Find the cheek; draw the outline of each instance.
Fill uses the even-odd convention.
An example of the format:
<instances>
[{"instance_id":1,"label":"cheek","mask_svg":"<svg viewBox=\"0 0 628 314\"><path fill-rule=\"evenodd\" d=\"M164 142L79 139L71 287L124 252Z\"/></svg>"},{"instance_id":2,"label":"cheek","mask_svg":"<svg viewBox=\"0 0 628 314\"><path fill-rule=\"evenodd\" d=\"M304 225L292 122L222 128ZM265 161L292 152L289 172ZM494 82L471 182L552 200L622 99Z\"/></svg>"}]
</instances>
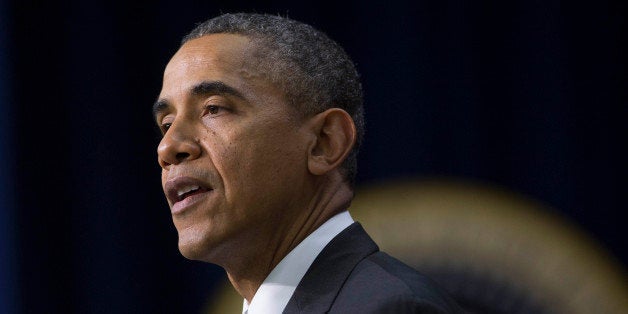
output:
<instances>
[{"instance_id":1,"label":"cheek","mask_svg":"<svg viewBox=\"0 0 628 314\"><path fill-rule=\"evenodd\" d=\"M202 140L204 149L209 157L202 162L208 163L207 167L216 175L216 179L221 182L215 182L221 186L226 197L230 199L232 194L239 189L240 182L247 181L242 177L247 175L247 161L249 154L247 148L250 144L245 137L239 136L234 131L224 132L216 132L212 130L208 130L206 135Z\"/></svg>"},{"instance_id":2,"label":"cheek","mask_svg":"<svg viewBox=\"0 0 628 314\"><path fill-rule=\"evenodd\" d=\"M306 169L305 151L304 146L294 128L280 123L265 124L259 123L255 125L232 127L226 132L213 132L209 129L205 142L210 158L224 185L226 196L235 202L244 198L263 198L265 193L291 180L287 177Z\"/></svg>"},{"instance_id":3,"label":"cheek","mask_svg":"<svg viewBox=\"0 0 628 314\"><path fill-rule=\"evenodd\" d=\"M238 160L237 168L242 172L242 178L247 181L242 183L249 189L257 189L257 194L261 190L270 193L277 189L284 190L291 184L296 183L294 176L300 173L304 169L305 159L298 142L294 141L294 134L283 134L274 132L263 136L258 137L252 142L238 148L236 155L232 157Z\"/></svg>"},{"instance_id":4,"label":"cheek","mask_svg":"<svg viewBox=\"0 0 628 314\"><path fill-rule=\"evenodd\" d=\"M230 158L238 162L238 167L245 169L252 175L265 173L267 175L271 175L275 172L289 165L294 158L296 147L294 141L290 138L292 134L277 132L273 131L259 132L247 138L236 141L237 145L231 145L230 153L233 153Z\"/></svg>"}]
</instances>

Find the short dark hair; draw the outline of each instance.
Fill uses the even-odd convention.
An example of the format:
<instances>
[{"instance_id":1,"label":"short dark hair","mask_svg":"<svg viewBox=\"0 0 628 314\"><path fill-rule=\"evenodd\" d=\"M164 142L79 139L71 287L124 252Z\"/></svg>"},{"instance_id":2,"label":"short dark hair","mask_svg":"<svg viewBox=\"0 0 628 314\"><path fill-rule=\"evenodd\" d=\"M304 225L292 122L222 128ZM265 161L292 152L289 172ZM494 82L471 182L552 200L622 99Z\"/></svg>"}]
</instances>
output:
<instances>
[{"instance_id":1,"label":"short dark hair","mask_svg":"<svg viewBox=\"0 0 628 314\"><path fill-rule=\"evenodd\" d=\"M182 39L182 45L191 40L210 34L226 33L243 35L248 37L259 45L256 64L268 74L271 82L278 85L285 93L287 101L304 115L316 114L331 108L342 108L353 118L357 131L357 140L353 149L342 165L345 178L353 187L357 170L357 156L364 134L363 94L358 72L353 63L342 47L323 33L306 24L280 16L263 14L244 13L225 14L206 21L198 25Z\"/></svg>"}]
</instances>

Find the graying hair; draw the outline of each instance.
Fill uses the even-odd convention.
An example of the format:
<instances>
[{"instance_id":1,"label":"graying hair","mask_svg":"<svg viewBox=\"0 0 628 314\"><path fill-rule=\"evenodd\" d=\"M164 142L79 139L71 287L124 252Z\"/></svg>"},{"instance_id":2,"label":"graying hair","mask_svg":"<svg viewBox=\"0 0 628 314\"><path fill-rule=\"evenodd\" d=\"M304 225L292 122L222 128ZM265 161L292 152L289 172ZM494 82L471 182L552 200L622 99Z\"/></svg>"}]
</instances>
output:
<instances>
[{"instance_id":1,"label":"graying hair","mask_svg":"<svg viewBox=\"0 0 628 314\"><path fill-rule=\"evenodd\" d=\"M191 40L210 34L226 33L247 36L258 45L256 65L269 76L269 80L280 87L285 93L286 100L304 115L316 114L331 108L342 108L353 118L357 131L357 142L342 166L346 181L353 187L357 170L357 154L364 136L363 95L358 73L353 63L342 47L323 33L306 24L280 16L248 13L237 13L235 14L224 14L201 23L182 39L182 45Z\"/></svg>"}]
</instances>

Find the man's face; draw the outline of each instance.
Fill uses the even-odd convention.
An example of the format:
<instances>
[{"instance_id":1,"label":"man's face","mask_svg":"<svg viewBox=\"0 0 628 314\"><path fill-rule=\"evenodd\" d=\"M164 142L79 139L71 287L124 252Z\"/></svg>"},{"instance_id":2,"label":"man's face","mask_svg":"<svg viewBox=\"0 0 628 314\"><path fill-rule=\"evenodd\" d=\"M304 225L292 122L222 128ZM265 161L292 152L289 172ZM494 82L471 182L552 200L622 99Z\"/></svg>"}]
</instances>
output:
<instances>
[{"instance_id":1,"label":"man's face","mask_svg":"<svg viewBox=\"0 0 628 314\"><path fill-rule=\"evenodd\" d=\"M165 70L162 90L155 106L155 119L164 134L158 148L158 157L162 170L162 185L170 206L173 220L179 235L179 249L187 258L211 261L227 257L238 250L265 246L281 233L282 228L293 221L297 214L294 209L304 204L302 195L307 175L307 152L309 139L301 117L285 101L282 93L266 80L265 75L256 70L254 54L255 47L246 36L228 34L213 34L189 41L174 55Z\"/></svg>"}]
</instances>

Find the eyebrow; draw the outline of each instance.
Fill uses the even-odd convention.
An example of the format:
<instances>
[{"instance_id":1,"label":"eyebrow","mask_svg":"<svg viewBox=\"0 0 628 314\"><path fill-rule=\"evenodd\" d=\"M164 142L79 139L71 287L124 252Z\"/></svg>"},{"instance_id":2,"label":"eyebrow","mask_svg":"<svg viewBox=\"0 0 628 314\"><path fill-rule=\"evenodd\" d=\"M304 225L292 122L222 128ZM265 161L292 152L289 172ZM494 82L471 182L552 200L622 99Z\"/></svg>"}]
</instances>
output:
<instances>
[{"instance_id":1,"label":"eyebrow","mask_svg":"<svg viewBox=\"0 0 628 314\"><path fill-rule=\"evenodd\" d=\"M245 98L239 91L221 81L204 81L195 85L190 89L190 93L194 96L199 97L203 96L216 95L228 95L243 99ZM171 106L168 100L164 99L158 99L153 105L152 109L153 117L157 117L160 113L168 110Z\"/></svg>"}]
</instances>

